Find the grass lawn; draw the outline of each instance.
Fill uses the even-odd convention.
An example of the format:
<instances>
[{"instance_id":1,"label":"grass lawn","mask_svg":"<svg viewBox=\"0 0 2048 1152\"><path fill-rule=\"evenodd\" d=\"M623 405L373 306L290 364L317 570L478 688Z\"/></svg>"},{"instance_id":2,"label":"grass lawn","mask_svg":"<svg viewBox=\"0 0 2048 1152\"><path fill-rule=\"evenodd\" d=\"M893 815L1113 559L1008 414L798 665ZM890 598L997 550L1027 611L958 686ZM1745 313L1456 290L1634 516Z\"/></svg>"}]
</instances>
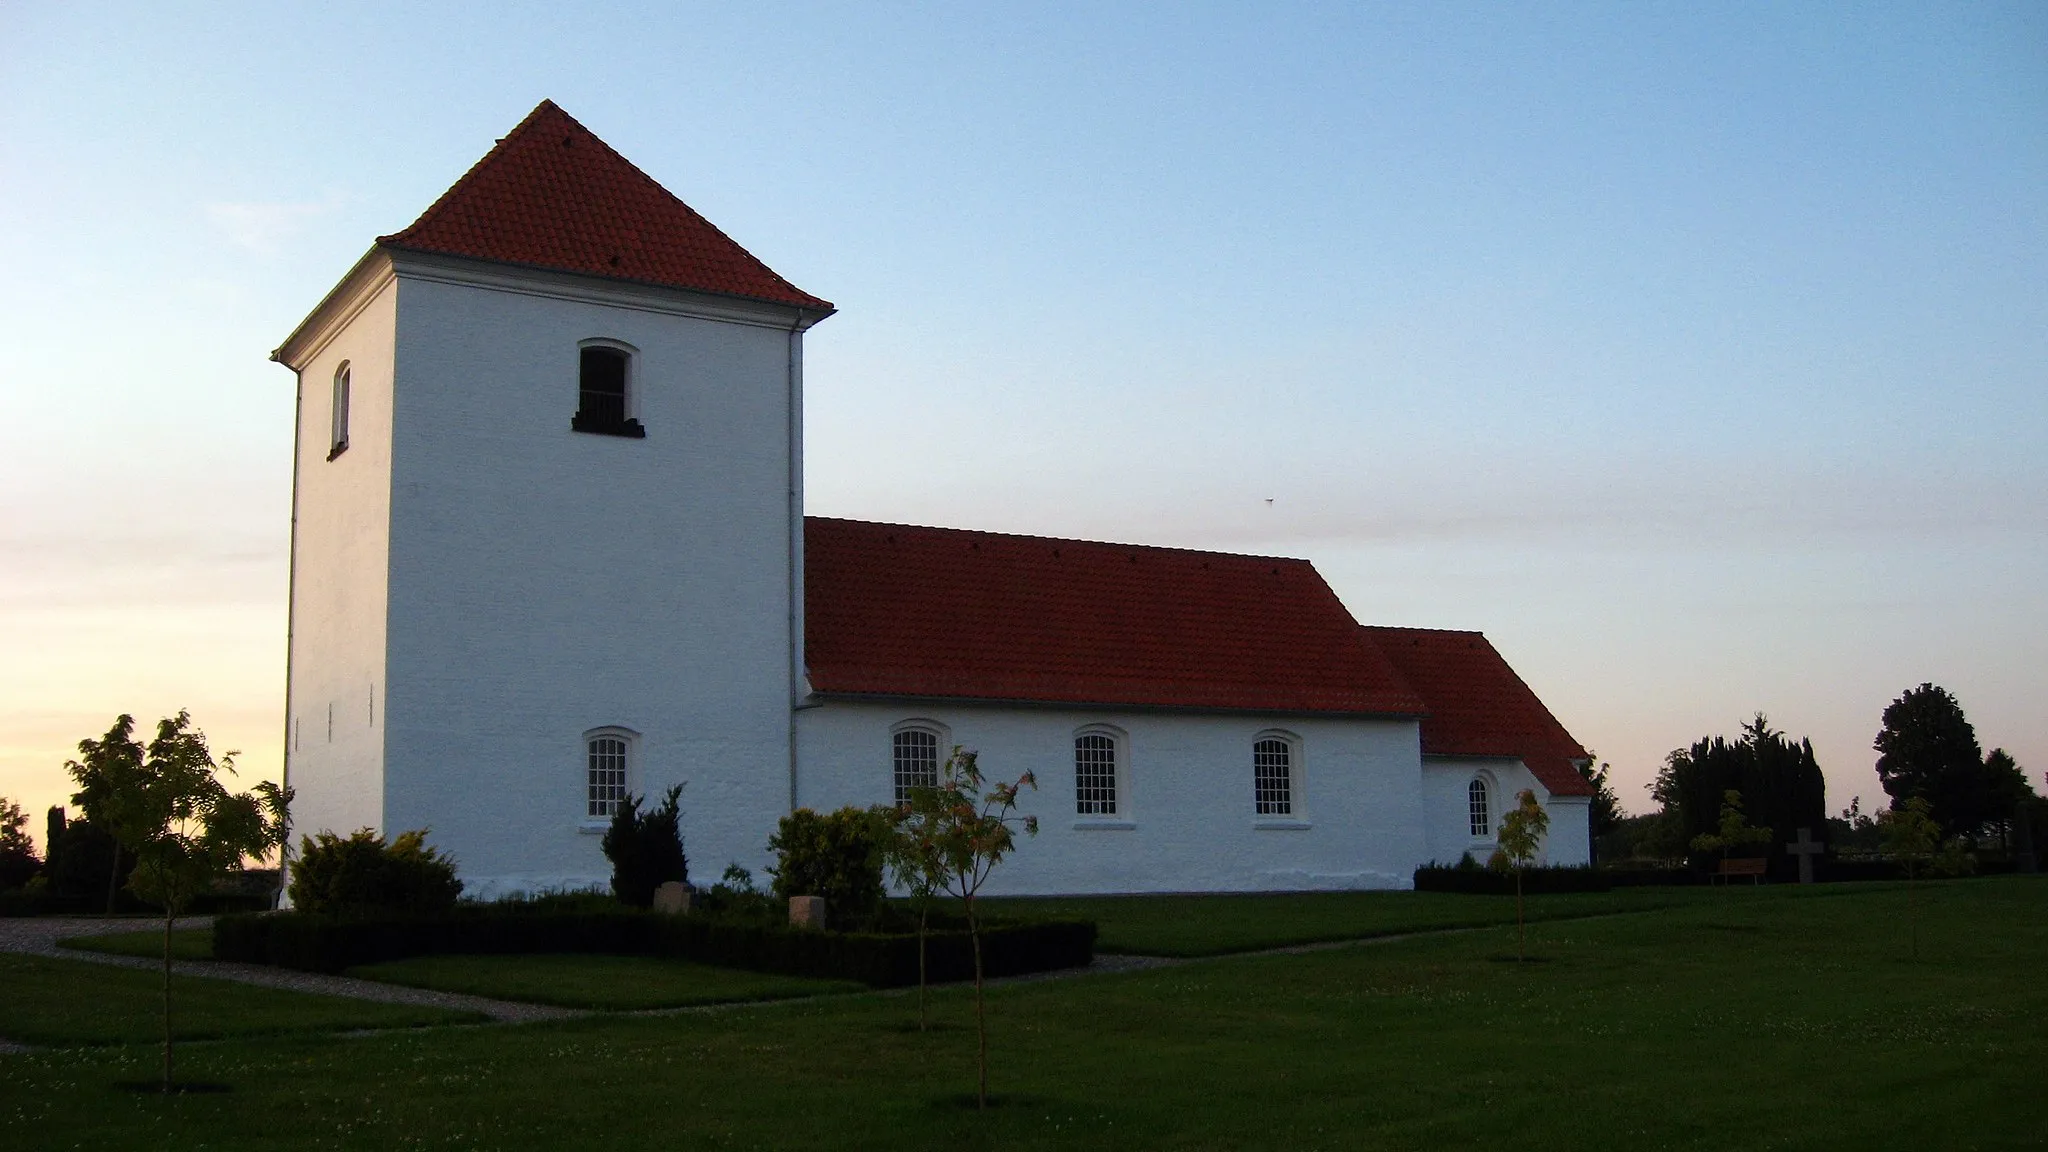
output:
<instances>
[{"instance_id":1,"label":"grass lawn","mask_svg":"<svg viewBox=\"0 0 2048 1152\"><path fill-rule=\"evenodd\" d=\"M125 931L62 939L57 943L63 948L161 960L163 941L160 922L153 930ZM212 958L212 928L173 929L171 942L173 958L177 960L207 960Z\"/></svg>"},{"instance_id":2,"label":"grass lawn","mask_svg":"<svg viewBox=\"0 0 2048 1152\"><path fill-rule=\"evenodd\" d=\"M0 1038L38 1045L89 1045L147 1043L160 1040L161 972L122 968L87 962L0 953ZM469 1014L305 994L177 975L172 988L175 1036L181 1040L312 1031L331 1031L463 1022L481 1019ZM0 1128L6 1128L5 1111L0 1108ZM12 1074L0 1070L0 1080Z\"/></svg>"},{"instance_id":3,"label":"grass lawn","mask_svg":"<svg viewBox=\"0 0 2048 1152\"><path fill-rule=\"evenodd\" d=\"M867 989L859 983L772 975L674 960L635 956L545 955L433 955L357 967L345 974L360 978L431 989L567 1007L618 1010L668 1008L727 1002L763 1001Z\"/></svg>"},{"instance_id":4,"label":"grass lawn","mask_svg":"<svg viewBox=\"0 0 2048 1152\"><path fill-rule=\"evenodd\" d=\"M936 1031L917 1032L911 996L847 997L685 1016L592 1018L512 1028L433 1030L348 1039L307 1036L193 1046L183 1064L190 1076L232 1083L231 1094L163 1099L119 1093L110 1084L148 1075L147 1049L53 1051L0 1058L0 1118L12 1147L389 1148L828 1147L867 1148L1139 1148L1890 1149L2039 1147L2048 1142L2048 1098L2037 1085L2048 1056L2048 984L2038 977L2048 949L2048 880L1991 878L1923 886L1918 960L1907 958L1908 892L1892 885L1720 892L1640 915L1536 923L1528 938L1541 963L1511 964L1512 928L1287 955L1225 958L1140 972L1008 985L991 991L993 1081L1001 1103L986 1115L960 1107L973 1082L971 994L955 986L935 994Z\"/></svg>"},{"instance_id":5,"label":"grass lawn","mask_svg":"<svg viewBox=\"0 0 2048 1152\"><path fill-rule=\"evenodd\" d=\"M992 914L1031 917L1066 917L1096 920L1099 928L1098 951L1176 957L1210 956L1303 944L1515 922L1515 898L1404 891L1309 893L989 899L986 903ZM1671 907L1719 893L1690 888L1638 888L1606 893L1562 894L1526 897L1526 916L1532 921Z\"/></svg>"}]
</instances>

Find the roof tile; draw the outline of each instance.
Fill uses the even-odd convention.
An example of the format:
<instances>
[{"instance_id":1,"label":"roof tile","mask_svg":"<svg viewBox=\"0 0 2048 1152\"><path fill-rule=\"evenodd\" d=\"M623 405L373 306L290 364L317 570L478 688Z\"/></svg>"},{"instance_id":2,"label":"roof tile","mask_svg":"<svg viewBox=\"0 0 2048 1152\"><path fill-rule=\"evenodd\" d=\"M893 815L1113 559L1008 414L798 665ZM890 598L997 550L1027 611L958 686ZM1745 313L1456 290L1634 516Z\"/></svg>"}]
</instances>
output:
<instances>
[{"instance_id":1,"label":"roof tile","mask_svg":"<svg viewBox=\"0 0 2048 1152\"><path fill-rule=\"evenodd\" d=\"M544 101L406 229L379 239L379 245L726 295L826 311L834 306L785 280L550 101Z\"/></svg>"}]
</instances>

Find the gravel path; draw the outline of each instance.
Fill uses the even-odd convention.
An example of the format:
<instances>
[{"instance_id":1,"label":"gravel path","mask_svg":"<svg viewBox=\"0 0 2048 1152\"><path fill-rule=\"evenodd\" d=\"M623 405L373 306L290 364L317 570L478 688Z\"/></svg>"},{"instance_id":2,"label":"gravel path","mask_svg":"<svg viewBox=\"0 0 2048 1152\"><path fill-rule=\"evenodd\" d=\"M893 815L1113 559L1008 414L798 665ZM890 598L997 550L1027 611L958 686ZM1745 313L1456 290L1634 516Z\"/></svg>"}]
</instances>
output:
<instances>
[{"instance_id":1,"label":"gravel path","mask_svg":"<svg viewBox=\"0 0 2048 1152\"><path fill-rule=\"evenodd\" d=\"M479 1013L498 1023L515 1023L572 1018L592 1013L544 1005L513 1002L266 966L214 961L175 961L172 969L179 975L212 978L286 990L396 1004L422 1006ZM0 918L0 950L139 969L160 969L158 960L58 948L58 939L136 930L160 930L160 921L145 928L146 920L84 917L36 917L28 918ZM189 917L177 921L178 928L203 928L212 922L210 917Z\"/></svg>"}]
</instances>

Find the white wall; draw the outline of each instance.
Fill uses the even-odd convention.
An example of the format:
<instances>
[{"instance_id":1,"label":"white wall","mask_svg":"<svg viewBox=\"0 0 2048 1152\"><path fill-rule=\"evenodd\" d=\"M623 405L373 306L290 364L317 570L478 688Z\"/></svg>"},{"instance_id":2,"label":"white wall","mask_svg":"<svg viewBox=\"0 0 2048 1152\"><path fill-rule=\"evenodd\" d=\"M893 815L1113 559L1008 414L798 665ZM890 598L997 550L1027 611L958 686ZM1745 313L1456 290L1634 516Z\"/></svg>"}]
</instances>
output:
<instances>
[{"instance_id":1,"label":"white wall","mask_svg":"<svg viewBox=\"0 0 2048 1152\"><path fill-rule=\"evenodd\" d=\"M585 814L585 731L614 724L637 732L630 789L650 795L683 780L693 879L714 878L728 858L753 860L787 804L790 757L790 312L774 327L680 315L663 300L583 288L555 296L502 270L473 278L400 264L391 560L390 709L384 820L389 831L431 826L430 842L454 854L470 894L485 896L510 889L604 884L610 873ZM580 340L603 337L634 345L631 410L648 430L644 440L573 432Z\"/></svg>"},{"instance_id":2,"label":"white wall","mask_svg":"<svg viewBox=\"0 0 2048 1152\"><path fill-rule=\"evenodd\" d=\"M341 832L383 826L386 588L390 512L391 408L397 289L388 276L367 278L342 308L323 344L306 349L299 376L288 682L287 780L297 795L292 810L295 836L326 830ZM351 384L348 449L329 461L333 376L346 360Z\"/></svg>"},{"instance_id":3,"label":"white wall","mask_svg":"<svg viewBox=\"0 0 2048 1152\"><path fill-rule=\"evenodd\" d=\"M1406 888L1423 853L1418 733L1413 721L1223 715L835 700L798 714L799 804L819 810L892 802L892 726L907 719L927 719L944 725L954 743L978 749L985 774L1008 781L1028 769L1037 773L1039 789L1024 795L1020 811L1040 816L1040 835L1021 839L1015 854L996 868L987 891L1002 894ZM1127 734L1126 803L1113 828L1075 814L1073 740L1077 728L1109 724ZM1267 728L1298 735L1303 750L1295 819L1261 819L1253 811L1252 742Z\"/></svg>"},{"instance_id":4,"label":"white wall","mask_svg":"<svg viewBox=\"0 0 2048 1152\"><path fill-rule=\"evenodd\" d=\"M1520 760L1501 758L1463 758L1431 756L1423 760L1423 782L1428 860L1452 865L1468 853L1483 865L1498 845L1495 838L1501 816L1514 807L1522 790L1533 791L1551 821L1539 858L1546 864L1581 865L1591 862L1588 832L1589 801L1582 797L1553 797ZM1485 779L1489 784L1491 832L1479 838L1470 834L1469 786L1475 778Z\"/></svg>"}]
</instances>

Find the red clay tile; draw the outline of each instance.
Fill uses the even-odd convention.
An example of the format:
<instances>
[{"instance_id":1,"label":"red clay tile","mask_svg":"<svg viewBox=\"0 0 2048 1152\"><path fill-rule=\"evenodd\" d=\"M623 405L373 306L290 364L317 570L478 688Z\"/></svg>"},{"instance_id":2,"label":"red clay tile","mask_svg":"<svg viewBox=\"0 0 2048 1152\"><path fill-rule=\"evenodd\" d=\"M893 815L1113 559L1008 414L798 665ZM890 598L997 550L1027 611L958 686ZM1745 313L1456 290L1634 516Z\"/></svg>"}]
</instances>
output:
<instances>
[{"instance_id":1,"label":"red clay tile","mask_svg":"<svg viewBox=\"0 0 2048 1152\"><path fill-rule=\"evenodd\" d=\"M550 101L544 101L404 231L378 238L380 245L748 298L829 312L833 306L786 281Z\"/></svg>"}]
</instances>

